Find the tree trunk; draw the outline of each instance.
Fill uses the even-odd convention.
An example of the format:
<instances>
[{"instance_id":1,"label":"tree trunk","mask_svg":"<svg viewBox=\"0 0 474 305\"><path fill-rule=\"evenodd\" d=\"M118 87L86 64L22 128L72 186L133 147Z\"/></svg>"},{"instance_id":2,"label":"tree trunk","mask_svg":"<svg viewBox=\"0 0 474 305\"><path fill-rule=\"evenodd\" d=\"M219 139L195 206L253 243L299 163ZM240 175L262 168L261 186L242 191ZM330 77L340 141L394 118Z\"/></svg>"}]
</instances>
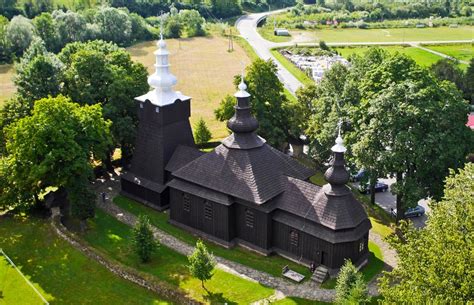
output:
<instances>
[{"instance_id":1,"label":"tree trunk","mask_svg":"<svg viewBox=\"0 0 474 305\"><path fill-rule=\"evenodd\" d=\"M396 223L398 224L401 219L402 221L404 214L404 210L402 201L402 197L400 193L398 192L396 195L396 210L397 208ZM402 174L401 172L397 172L396 176L396 180L397 184L403 179Z\"/></svg>"},{"instance_id":2,"label":"tree trunk","mask_svg":"<svg viewBox=\"0 0 474 305\"><path fill-rule=\"evenodd\" d=\"M370 201L373 206L375 203L375 187L377 179L376 177L371 177L370 180Z\"/></svg>"},{"instance_id":3,"label":"tree trunk","mask_svg":"<svg viewBox=\"0 0 474 305\"><path fill-rule=\"evenodd\" d=\"M112 151L108 151L104 160L104 164L106 168L107 172L113 172L114 170L112 162L112 158L113 150Z\"/></svg>"}]
</instances>

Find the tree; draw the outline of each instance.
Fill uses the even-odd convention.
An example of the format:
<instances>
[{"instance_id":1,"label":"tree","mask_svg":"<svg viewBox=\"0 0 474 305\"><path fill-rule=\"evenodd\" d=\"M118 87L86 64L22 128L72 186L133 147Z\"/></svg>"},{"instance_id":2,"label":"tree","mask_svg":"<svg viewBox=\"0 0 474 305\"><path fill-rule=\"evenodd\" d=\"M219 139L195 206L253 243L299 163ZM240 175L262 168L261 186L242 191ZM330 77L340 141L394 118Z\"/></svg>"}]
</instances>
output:
<instances>
[{"instance_id":1,"label":"tree","mask_svg":"<svg viewBox=\"0 0 474 305\"><path fill-rule=\"evenodd\" d=\"M389 242L397 252L399 260L398 266L391 271L384 274L380 283L380 291L387 303L415 303L420 304L429 302L436 303L467 303L474 299L474 276L472 269L474 242L474 183L474 164L468 163L457 174L452 169L445 185L445 195L441 201L429 203L432 210L425 228L417 229L405 222L400 223L400 233L390 237Z\"/></svg>"},{"instance_id":2,"label":"tree","mask_svg":"<svg viewBox=\"0 0 474 305\"><path fill-rule=\"evenodd\" d=\"M16 74L14 80L19 97L30 104L36 100L46 97L49 95L54 96L58 95L60 92L63 80L63 69L64 67L61 61L52 53L47 52L44 46L44 42L40 39L36 38L32 43L19 64L16 65Z\"/></svg>"},{"instance_id":3,"label":"tree","mask_svg":"<svg viewBox=\"0 0 474 305\"><path fill-rule=\"evenodd\" d=\"M6 42L10 52L20 57L28 47L32 41L35 35L35 29L32 23L29 19L19 15L14 17L13 17L7 27L5 36Z\"/></svg>"},{"instance_id":4,"label":"tree","mask_svg":"<svg viewBox=\"0 0 474 305\"><path fill-rule=\"evenodd\" d=\"M453 82L457 86L459 90L464 91L464 75L462 70L457 66L455 64L452 60L448 59L442 59L434 63L430 68L431 72L437 77L441 80L447 80Z\"/></svg>"},{"instance_id":5,"label":"tree","mask_svg":"<svg viewBox=\"0 0 474 305\"><path fill-rule=\"evenodd\" d=\"M242 13L242 10L240 6L239 1L235 0L210 0L211 8L212 13L218 17L222 18L234 16L238 15Z\"/></svg>"},{"instance_id":6,"label":"tree","mask_svg":"<svg viewBox=\"0 0 474 305\"><path fill-rule=\"evenodd\" d=\"M201 281L202 286L205 290L204 282L212 278L214 269L216 264L215 260L212 254L209 253L206 247L202 241L199 239L196 243L196 246L192 254L188 256L189 265L189 269L192 275Z\"/></svg>"},{"instance_id":7,"label":"tree","mask_svg":"<svg viewBox=\"0 0 474 305\"><path fill-rule=\"evenodd\" d=\"M157 250L158 245L154 237L151 227L149 218L145 215L140 215L133 229L133 246L137 255L140 259L142 263L149 262L153 253Z\"/></svg>"},{"instance_id":8,"label":"tree","mask_svg":"<svg viewBox=\"0 0 474 305\"><path fill-rule=\"evenodd\" d=\"M219 107L214 110L215 118L220 121L228 121L233 116L235 112L234 108L237 102L235 97L230 95L226 95L221 101L219 105Z\"/></svg>"},{"instance_id":9,"label":"tree","mask_svg":"<svg viewBox=\"0 0 474 305\"><path fill-rule=\"evenodd\" d=\"M60 41L60 45L65 45L70 42L83 41L87 36L86 26L87 24L86 19L81 15L75 12L70 11L64 12L60 10L57 10L52 13L59 35Z\"/></svg>"},{"instance_id":10,"label":"tree","mask_svg":"<svg viewBox=\"0 0 474 305\"><path fill-rule=\"evenodd\" d=\"M470 63L466 71L464 79L465 97L472 104L474 104L474 58L471 58Z\"/></svg>"},{"instance_id":11,"label":"tree","mask_svg":"<svg viewBox=\"0 0 474 305\"><path fill-rule=\"evenodd\" d=\"M37 202L38 196L50 187L65 189L68 193L68 199L74 204L82 200L73 200L81 197L85 193L77 194L79 182L86 186L88 180L92 175L92 167L91 162L94 158L102 159L110 142L109 122L103 119L100 105L82 106L72 102L64 96L60 96L53 98L46 98L35 102L33 110L31 115L20 119L12 123L5 128L6 147L6 162L8 169L7 183L9 190L0 201L9 203L13 202L27 206Z\"/></svg>"},{"instance_id":12,"label":"tree","mask_svg":"<svg viewBox=\"0 0 474 305\"><path fill-rule=\"evenodd\" d=\"M188 37L201 36L205 35L204 25L205 19L200 15L198 11L194 10L181 10L179 13L179 19L182 26Z\"/></svg>"},{"instance_id":13,"label":"tree","mask_svg":"<svg viewBox=\"0 0 474 305\"><path fill-rule=\"evenodd\" d=\"M0 62L5 62L9 61L10 57L10 52L9 52L7 43L6 38L6 32L9 22L7 18L3 16L0 15Z\"/></svg>"},{"instance_id":14,"label":"tree","mask_svg":"<svg viewBox=\"0 0 474 305\"><path fill-rule=\"evenodd\" d=\"M164 32L164 36L168 38L180 38L182 33L182 26L178 17L176 16L169 16L166 20L163 32Z\"/></svg>"},{"instance_id":15,"label":"tree","mask_svg":"<svg viewBox=\"0 0 474 305\"><path fill-rule=\"evenodd\" d=\"M43 13L33 19L33 23L35 27L39 37L45 42L46 49L52 52L58 52L60 47L59 40L59 36L55 22L51 14L49 13Z\"/></svg>"},{"instance_id":16,"label":"tree","mask_svg":"<svg viewBox=\"0 0 474 305\"><path fill-rule=\"evenodd\" d=\"M195 141L198 145L207 143L212 137L212 135L205 122L202 117L201 117L197 123L195 124L194 129L195 129L194 134Z\"/></svg>"},{"instance_id":17,"label":"tree","mask_svg":"<svg viewBox=\"0 0 474 305\"><path fill-rule=\"evenodd\" d=\"M284 94L284 90L283 85L277 77L277 67L272 60L265 61L261 59L257 59L251 65L247 67L247 73L245 77L245 81L248 87L247 91L252 95L251 101L253 113L259 121L259 128L258 133L267 140L270 145L280 147L288 140L289 136L287 131L288 125L288 100ZM228 119L227 116L234 111L230 109L230 99L223 99L215 113L222 114L222 119ZM234 84L237 86L240 82L240 77L239 75L234 78Z\"/></svg>"},{"instance_id":18,"label":"tree","mask_svg":"<svg viewBox=\"0 0 474 305\"><path fill-rule=\"evenodd\" d=\"M98 9L94 17L94 21L98 26L100 30L100 36L103 40L107 41L111 41L115 42L119 44L124 44L129 41L131 36L132 30L132 23L127 13L121 9L103 6Z\"/></svg>"},{"instance_id":19,"label":"tree","mask_svg":"<svg viewBox=\"0 0 474 305\"><path fill-rule=\"evenodd\" d=\"M341 268L337 279L336 288L335 286L336 292L335 304L364 304L369 301L366 282L365 283L361 273L360 274L350 260L346 260L344 264Z\"/></svg>"}]
</instances>

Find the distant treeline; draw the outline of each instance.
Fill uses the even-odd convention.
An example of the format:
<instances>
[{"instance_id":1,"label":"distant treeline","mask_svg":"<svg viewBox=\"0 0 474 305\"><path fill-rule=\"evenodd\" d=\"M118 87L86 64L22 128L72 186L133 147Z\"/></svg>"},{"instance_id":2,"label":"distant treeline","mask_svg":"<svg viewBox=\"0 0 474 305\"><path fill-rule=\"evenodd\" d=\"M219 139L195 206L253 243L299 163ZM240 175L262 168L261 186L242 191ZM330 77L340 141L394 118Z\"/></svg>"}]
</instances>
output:
<instances>
[{"instance_id":1,"label":"distant treeline","mask_svg":"<svg viewBox=\"0 0 474 305\"><path fill-rule=\"evenodd\" d=\"M43 40L48 51L56 53L64 47L69 42L89 41L98 39L116 43L121 46L128 46L138 41L155 39L159 36L160 18L154 17L144 18L136 13L130 13L127 8L118 8L102 6L95 8L87 9L79 12L56 10L50 13L45 11L32 19L19 15L15 16L10 20L0 15L0 62L8 62L22 55L34 39L39 38ZM174 38L184 36L189 37L206 35L205 21L198 11L185 9L179 10L172 5L170 12L163 15L163 28L165 36Z\"/></svg>"}]
</instances>

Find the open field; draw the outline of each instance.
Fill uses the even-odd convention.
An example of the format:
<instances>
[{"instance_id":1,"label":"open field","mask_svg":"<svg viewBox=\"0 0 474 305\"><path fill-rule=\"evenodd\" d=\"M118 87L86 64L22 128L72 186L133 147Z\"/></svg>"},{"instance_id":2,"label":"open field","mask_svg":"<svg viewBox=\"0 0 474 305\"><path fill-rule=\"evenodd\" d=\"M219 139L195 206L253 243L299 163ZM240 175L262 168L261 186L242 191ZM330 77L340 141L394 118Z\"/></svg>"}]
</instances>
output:
<instances>
[{"instance_id":1,"label":"open field","mask_svg":"<svg viewBox=\"0 0 474 305\"><path fill-rule=\"evenodd\" d=\"M304 35L305 42L316 42L322 40L326 42L393 42L416 41L436 41L459 40L468 40L474 38L474 26L461 26L457 28L442 27L434 28L403 28L381 29L326 29L304 30L290 30L291 39L282 40L289 41L296 38L299 42L303 41L298 37ZM273 35L272 31L259 29L259 31L265 39L277 42L281 42L282 38Z\"/></svg>"},{"instance_id":2,"label":"open field","mask_svg":"<svg viewBox=\"0 0 474 305\"><path fill-rule=\"evenodd\" d=\"M185 39L178 39L167 40L170 53L171 71L178 79L178 83L175 89L180 91L184 94L192 97L191 107L192 111L191 120L192 126L201 116L206 121L213 135L214 140L222 139L228 135L224 122L217 121L214 117L214 110L225 95L235 93L236 89L233 85L233 76L241 73L243 66L249 64L250 60L243 48L238 44L234 42L234 52L227 52L228 42L224 37L214 36ZM138 44L128 49L133 59L144 64L150 73L154 72L154 66L155 58L153 53L156 49L155 41L151 41Z\"/></svg>"},{"instance_id":3,"label":"open field","mask_svg":"<svg viewBox=\"0 0 474 305\"><path fill-rule=\"evenodd\" d=\"M137 304L168 304L149 291L119 278L94 261L89 259L57 236L48 221L32 218L22 218L0 217L0 246L38 289L42 292L44 297L52 304ZM2 266L0 270L0 286L4 299L0 298L0 304L14 305L39 304L22 298L30 294L31 288L23 289L24 285L8 285L5 281L10 282L10 277L2 278Z\"/></svg>"},{"instance_id":4,"label":"open field","mask_svg":"<svg viewBox=\"0 0 474 305\"><path fill-rule=\"evenodd\" d=\"M213 278L205 283L208 293L203 289L199 280L191 276L187 267L188 261L185 256L163 245L153 254L152 259L149 263L143 264L131 248L132 228L120 222L99 209L91 223L91 228L84 237L89 244L111 257L126 265L146 273L185 291L194 299L203 302L215 304L248 304L269 297L274 291L255 282L246 280L235 275L216 269Z\"/></svg>"},{"instance_id":5,"label":"open field","mask_svg":"<svg viewBox=\"0 0 474 305\"><path fill-rule=\"evenodd\" d=\"M473 44L450 44L446 45L426 45L425 47L430 49L450 56L459 60L470 61L474 56L474 48Z\"/></svg>"},{"instance_id":6,"label":"open field","mask_svg":"<svg viewBox=\"0 0 474 305\"><path fill-rule=\"evenodd\" d=\"M16 92L16 88L13 82L14 70L14 68L12 64L3 64L5 65L0 65L0 107L4 101L9 98Z\"/></svg>"},{"instance_id":7,"label":"open field","mask_svg":"<svg viewBox=\"0 0 474 305\"><path fill-rule=\"evenodd\" d=\"M382 46L380 47L389 52L398 52L406 55L410 57L414 60L420 65L424 67L430 66L442 58L439 56L421 49L415 47L395 46ZM361 46L363 47L347 47L335 48L343 57L348 58L350 55L355 54L361 55L365 53L370 47Z\"/></svg>"}]
</instances>

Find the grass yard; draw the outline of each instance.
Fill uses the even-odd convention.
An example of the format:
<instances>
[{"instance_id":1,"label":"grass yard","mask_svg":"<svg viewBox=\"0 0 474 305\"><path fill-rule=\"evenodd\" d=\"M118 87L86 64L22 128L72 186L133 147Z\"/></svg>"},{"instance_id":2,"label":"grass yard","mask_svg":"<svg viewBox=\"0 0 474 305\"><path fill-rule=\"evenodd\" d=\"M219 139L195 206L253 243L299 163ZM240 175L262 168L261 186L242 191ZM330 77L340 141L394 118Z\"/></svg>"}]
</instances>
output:
<instances>
[{"instance_id":1,"label":"grass yard","mask_svg":"<svg viewBox=\"0 0 474 305\"><path fill-rule=\"evenodd\" d=\"M308 268L276 255L265 257L240 247L236 247L232 249L226 249L210 242L204 241L207 247L216 255L242 264L278 277L282 277L281 272L283 266L287 265L292 269L304 275L307 279L311 276ZM159 212L149 208L141 204L122 196L118 196L114 198L115 204L131 213L135 215L145 214L149 216L152 224L160 229L177 238L189 244L194 245L198 238L195 236L179 228L168 223L169 216L168 211L164 212Z\"/></svg>"},{"instance_id":2,"label":"grass yard","mask_svg":"<svg viewBox=\"0 0 474 305\"><path fill-rule=\"evenodd\" d=\"M239 43L234 43L234 52L228 52L228 39L219 36L184 39L167 39L168 48L170 52L171 72L179 79L175 90L180 90L184 94L192 97L192 110L191 121L192 127L202 117L206 122L213 135L214 140L222 139L228 135L225 123L217 121L214 116L214 112L225 95L235 93L236 89L233 84L233 77L241 72L243 67L249 65L251 60ZM133 60L143 63L150 73L154 72L155 57L153 53L156 49L156 41L149 41L132 46L126 49L131 53Z\"/></svg>"},{"instance_id":3,"label":"grass yard","mask_svg":"<svg viewBox=\"0 0 474 305\"><path fill-rule=\"evenodd\" d=\"M0 107L3 103L3 102L13 96L14 93L16 92L16 88L13 82L14 72L14 68L13 64L2 64L4 65L0 65Z\"/></svg>"},{"instance_id":4,"label":"grass yard","mask_svg":"<svg viewBox=\"0 0 474 305\"><path fill-rule=\"evenodd\" d=\"M442 27L432 28L403 28L381 29L330 29L300 30L290 30L291 37L304 37L304 39L298 38L298 42L316 42L322 40L326 42L395 42L418 41L437 41L460 40L469 40L474 38L474 26L461 26L457 28ZM277 42L281 42L281 37L275 36L272 33L262 29L259 31L265 39ZM295 41L288 38L286 41Z\"/></svg>"},{"instance_id":5,"label":"grass yard","mask_svg":"<svg viewBox=\"0 0 474 305\"><path fill-rule=\"evenodd\" d=\"M316 83L309 76L293 64L293 63L280 53L278 49L271 49L271 54L294 76L305 86Z\"/></svg>"},{"instance_id":6,"label":"grass yard","mask_svg":"<svg viewBox=\"0 0 474 305\"><path fill-rule=\"evenodd\" d=\"M277 305L316 305L333 304L321 301L316 301L304 299L296 297L287 297L283 299L282 299L272 303L272 304Z\"/></svg>"},{"instance_id":7,"label":"grass yard","mask_svg":"<svg viewBox=\"0 0 474 305\"><path fill-rule=\"evenodd\" d=\"M379 47L392 53L397 52L404 54L410 57L414 60L420 65L424 67L428 67L435 63L443 57L439 56L421 49L415 47L395 46L381 46ZM343 57L347 58L353 54L363 55L371 47L365 46L359 47L345 47L335 48Z\"/></svg>"},{"instance_id":8,"label":"grass yard","mask_svg":"<svg viewBox=\"0 0 474 305\"><path fill-rule=\"evenodd\" d=\"M212 279L204 284L210 293L206 292L201 286L201 282L190 275L187 266L188 261L186 257L165 246L160 245L159 250L154 254L150 263L144 264L140 263L138 258L131 248L130 244L131 238L131 227L124 224L100 210L98 210L95 217L91 222L91 228L85 236L84 236L88 243L102 252L126 265L143 272L148 273L185 291L193 298L199 301L214 304L248 304L255 301L269 297L274 291L255 282L249 281L218 269L217 268Z\"/></svg>"},{"instance_id":9,"label":"grass yard","mask_svg":"<svg viewBox=\"0 0 474 305\"><path fill-rule=\"evenodd\" d=\"M426 45L425 47L430 49L450 56L459 60L468 61L470 61L474 56L474 48L473 44L449 44L447 45Z\"/></svg>"},{"instance_id":10,"label":"grass yard","mask_svg":"<svg viewBox=\"0 0 474 305\"><path fill-rule=\"evenodd\" d=\"M38 304L44 304L41 298L28 284L18 272L7 260L7 259L0 254L0 305L17 304L29 304L33 305ZM38 284L35 284L35 288L39 290L42 295L45 295L45 293Z\"/></svg>"},{"instance_id":11,"label":"grass yard","mask_svg":"<svg viewBox=\"0 0 474 305\"><path fill-rule=\"evenodd\" d=\"M89 259L57 236L48 221L32 218L22 218L0 217L0 246L30 280L43 294L51 305L58 304L138 304L168 304L149 291L119 278L94 261ZM8 277L9 284L5 283L6 278L2 278L2 273L0 273L0 287L3 291L3 299L0 298L0 304L16 305L31 304L41 304L34 301L30 302L26 299L31 292L31 288L25 289L24 284L12 285Z\"/></svg>"}]
</instances>

